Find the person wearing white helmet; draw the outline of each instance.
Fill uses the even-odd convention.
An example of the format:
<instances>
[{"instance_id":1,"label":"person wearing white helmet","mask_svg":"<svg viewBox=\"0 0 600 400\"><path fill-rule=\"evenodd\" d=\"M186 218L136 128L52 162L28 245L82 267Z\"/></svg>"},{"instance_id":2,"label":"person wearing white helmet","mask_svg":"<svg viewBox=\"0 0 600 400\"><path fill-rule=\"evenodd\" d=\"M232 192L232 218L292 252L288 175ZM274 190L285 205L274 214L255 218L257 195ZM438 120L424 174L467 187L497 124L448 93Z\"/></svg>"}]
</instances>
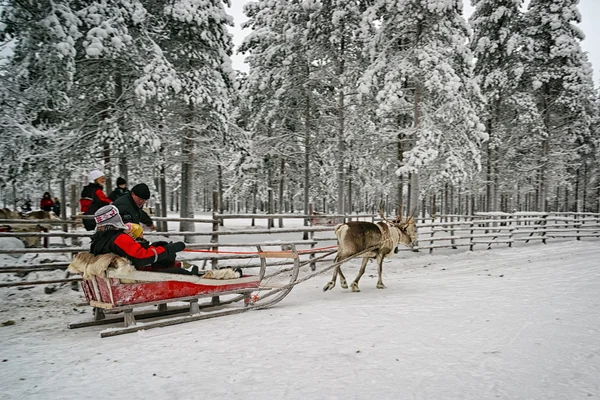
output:
<instances>
[{"instance_id":1,"label":"person wearing white helmet","mask_svg":"<svg viewBox=\"0 0 600 400\"><path fill-rule=\"evenodd\" d=\"M92 170L88 176L89 184L84 187L81 193L80 200L80 209L84 215L93 215L100 208L111 203L111 200L106 195L103 190L106 179L105 175L99 170ZM83 223L87 231L94 230L96 224L94 219L83 219Z\"/></svg>"},{"instance_id":2,"label":"person wearing white helmet","mask_svg":"<svg viewBox=\"0 0 600 400\"><path fill-rule=\"evenodd\" d=\"M114 205L102 206L93 216L96 223L96 231L91 238L90 253L96 255L112 253L127 258L136 269L190 275L198 275L197 267L194 272L181 268L181 263L176 261L176 253L185 249L185 242L174 242L141 243L135 240L134 235L141 235L142 228L124 224L118 209Z\"/></svg>"}]
</instances>

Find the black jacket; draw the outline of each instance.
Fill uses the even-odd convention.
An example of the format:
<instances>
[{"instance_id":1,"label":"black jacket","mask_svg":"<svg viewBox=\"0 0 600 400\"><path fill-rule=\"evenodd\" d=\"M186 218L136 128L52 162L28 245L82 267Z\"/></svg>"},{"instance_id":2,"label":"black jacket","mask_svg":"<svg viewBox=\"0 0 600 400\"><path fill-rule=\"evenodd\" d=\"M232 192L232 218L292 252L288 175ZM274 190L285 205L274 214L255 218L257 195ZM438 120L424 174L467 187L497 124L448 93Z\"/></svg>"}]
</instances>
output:
<instances>
[{"instance_id":1,"label":"black jacket","mask_svg":"<svg viewBox=\"0 0 600 400\"><path fill-rule=\"evenodd\" d=\"M129 192L130 191L126 188L124 188L124 189L117 186L108 196L113 202L118 198L122 196L127 195Z\"/></svg>"},{"instance_id":2,"label":"black jacket","mask_svg":"<svg viewBox=\"0 0 600 400\"><path fill-rule=\"evenodd\" d=\"M114 201L113 205L117 207L124 223L133 223L138 224L142 223L148 226L154 225L152 220L148 214L137 206L132 197L130 192L128 194L120 197Z\"/></svg>"}]
</instances>

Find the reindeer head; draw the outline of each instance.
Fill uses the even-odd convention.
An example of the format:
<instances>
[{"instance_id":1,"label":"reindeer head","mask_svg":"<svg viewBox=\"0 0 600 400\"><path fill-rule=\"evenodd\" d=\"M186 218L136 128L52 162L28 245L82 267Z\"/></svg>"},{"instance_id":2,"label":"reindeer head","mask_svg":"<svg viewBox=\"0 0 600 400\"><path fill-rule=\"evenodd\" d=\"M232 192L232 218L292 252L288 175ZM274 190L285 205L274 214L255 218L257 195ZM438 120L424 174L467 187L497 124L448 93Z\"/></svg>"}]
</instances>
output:
<instances>
[{"instance_id":1,"label":"reindeer head","mask_svg":"<svg viewBox=\"0 0 600 400\"><path fill-rule=\"evenodd\" d=\"M409 239L409 243L405 243L412 248L417 244L417 238L418 240L415 217L409 216L407 219L403 220L396 224L396 225L405 236L405 237Z\"/></svg>"},{"instance_id":2,"label":"reindeer head","mask_svg":"<svg viewBox=\"0 0 600 400\"><path fill-rule=\"evenodd\" d=\"M400 241L404 244L412 248L417 244L418 237L417 234L415 214L416 214L416 208L407 219L403 219L402 214L402 210L401 205L398 209L398 214L393 221L389 221L383 214L383 207L380 211L381 216L383 220L387 222L390 226L395 227L402 233ZM395 252L399 251L396 248Z\"/></svg>"}]
</instances>

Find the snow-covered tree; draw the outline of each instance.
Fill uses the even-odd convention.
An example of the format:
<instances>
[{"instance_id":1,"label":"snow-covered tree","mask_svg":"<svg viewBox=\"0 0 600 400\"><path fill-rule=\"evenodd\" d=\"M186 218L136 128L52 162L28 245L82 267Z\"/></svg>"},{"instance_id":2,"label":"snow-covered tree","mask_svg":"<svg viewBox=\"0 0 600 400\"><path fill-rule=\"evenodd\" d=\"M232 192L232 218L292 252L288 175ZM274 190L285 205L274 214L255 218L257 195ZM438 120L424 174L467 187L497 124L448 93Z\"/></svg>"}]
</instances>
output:
<instances>
[{"instance_id":1,"label":"snow-covered tree","mask_svg":"<svg viewBox=\"0 0 600 400\"><path fill-rule=\"evenodd\" d=\"M161 61L146 67L146 78L139 80L136 91L151 98L157 96L179 122L168 125L181 145L181 205L180 212L182 217L193 217L194 181L195 176L194 166L199 160L203 165L208 161L215 168L220 171L223 166L220 156L228 126L228 116L234 83L235 75L231 65L232 40L227 28L233 24L232 18L226 13L224 6L231 3L227 0L177 0L167 3L154 3L151 13L156 16L155 25L155 41L159 47L155 52L155 58ZM181 230L193 229L193 224L182 223ZM161 62L162 56L169 62ZM162 97L165 93L171 96Z\"/></svg>"},{"instance_id":2,"label":"snow-covered tree","mask_svg":"<svg viewBox=\"0 0 600 400\"><path fill-rule=\"evenodd\" d=\"M386 122L388 129L395 129L398 135L409 144L403 154L398 174L412 174L411 205L416 208L420 194L420 180L424 188L435 187L446 181L457 182L467 180L480 169L480 143L488 137L478 115L482 99L473 74L472 54L468 46L469 33L468 26L462 15L462 2L458 0L376 0L367 12L366 29L375 29L376 33L368 45L372 63L365 75L360 90L365 94L375 91L379 105L379 114Z\"/></svg>"},{"instance_id":3,"label":"snow-covered tree","mask_svg":"<svg viewBox=\"0 0 600 400\"><path fill-rule=\"evenodd\" d=\"M311 81L314 70L312 51L307 43L306 36L310 12L318 5L297 0L285 1L270 1L262 0L246 4L245 12L249 19L245 26L251 28L252 32L246 37L239 51L246 53L250 71L242 87L242 100L247 108L248 121L246 125L252 136L253 151L248 151L248 161L253 167L246 170L256 177L264 170L266 180L253 179L255 191L265 191L273 186L276 166L281 167L281 159L288 163L288 170L303 171L304 179L299 179L298 172L293 179L304 186L304 205L308 207L309 189L310 160L313 147L315 119L313 113L316 108L315 90L316 82ZM284 176L279 176L280 183ZM280 204L284 201L280 198Z\"/></svg>"},{"instance_id":4,"label":"snow-covered tree","mask_svg":"<svg viewBox=\"0 0 600 400\"><path fill-rule=\"evenodd\" d=\"M580 42L584 39L584 33L574 25L582 20L577 7L578 0L531 0L525 15L525 34L528 40L528 66L525 72L531 89L535 96L539 117L538 127L533 131L533 135L539 146L539 150L535 156L537 163L537 174L536 187L538 194L538 209L546 211L546 204L552 194L571 176L577 175L583 160L593 154L591 125L594 117L594 101L596 97L593 84L591 67L586 54L582 51Z\"/></svg>"},{"instance_id":5,"label":"snow-covered tree","mask_svg":"<svg viewBox=\"0 0 600 400\"><path fill-rule=\"evenodd\" d=\"M526 120L535 120L537 116L532 95L524 89L522 82L522 75L524 71L522 25L520 9L524 0L474 0L475 11L469 19L474 32L471 46L476 60L475 73L486 101L483 116L490 139L486 142L485 162L486 210L499 210L500 187L513 186L527 172L523 170L515 177L514 172L523 161L518 157L521 147L527 142L522 140L529 125Z\"/></svg>"}]
</instances>

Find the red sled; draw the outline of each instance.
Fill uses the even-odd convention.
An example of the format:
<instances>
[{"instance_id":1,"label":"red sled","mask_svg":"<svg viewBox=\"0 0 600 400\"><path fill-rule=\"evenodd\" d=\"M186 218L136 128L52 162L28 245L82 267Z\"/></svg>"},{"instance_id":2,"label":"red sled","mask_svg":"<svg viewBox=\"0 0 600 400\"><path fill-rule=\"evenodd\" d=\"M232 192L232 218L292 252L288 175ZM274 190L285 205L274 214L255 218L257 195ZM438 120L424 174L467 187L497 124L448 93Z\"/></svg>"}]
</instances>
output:
<instances>
[{"instance_id":1,"label":"red sled","mask_svg":"<svg viewBox=\"0 0 600 400\"><path fill-rule=\"evenodd\" d=\"M297 249L292 245L291 250L263 252L259 245L257 254L261 264L258 275L245 275L229 279L226 274L218 274L225 270L207 271L224 279L211 279L201 276L188 275L136 270L129 265L122 269L118 264L128 264L127 260L117 256L110 260L110 266L91 272L95 268L85 269L75 267L78 258L84 260L86 265L93 264L96 260L90 253L80 253L68 269L73 272L78 271L84 276L81 286L89 305L94 307L94 320L70 323L68 328L74 328L120 322L124 322L124 328L111 328L101 332L101 337L114 336L120 334L214 317L234 314L249 310L269 307L281 301L291 290L298 279L300 263ZM268 282L265 281L266 258L292 258L294 266L268 276ZM137 325L136 319L146 319L184 313L188 315ZM188 302L188 307L167 309L167 303ZM134 315L133 309L158 305L158 311L146 310ZM274 282L273 277L284 272L289 282ZM241 307L223 310L221 306L240 304ZM119 318L108 318L105 314L123 313ZM199 298L211 298L209 303L199 304Z\"/></svg>"},{"instance_id":2,"label":"red sled","mask_svg":"<svg viewBox=\"0 0 600 400\"><path fill-rule=\"evenodd\" d=\"M194 276L145 271L136 271L124 274L112 270L108 270L105 277L94 276L90 279L83 280L81 285L87 300L91 306L107 309L135 304L163 302L167 300L172 301L186 301L192 298L209 297L221 294L239 293L241 291L251 291L260 287L260 276L244 276L239 278L222 280L210 279Z\"/></svg>"}]
</instances>

